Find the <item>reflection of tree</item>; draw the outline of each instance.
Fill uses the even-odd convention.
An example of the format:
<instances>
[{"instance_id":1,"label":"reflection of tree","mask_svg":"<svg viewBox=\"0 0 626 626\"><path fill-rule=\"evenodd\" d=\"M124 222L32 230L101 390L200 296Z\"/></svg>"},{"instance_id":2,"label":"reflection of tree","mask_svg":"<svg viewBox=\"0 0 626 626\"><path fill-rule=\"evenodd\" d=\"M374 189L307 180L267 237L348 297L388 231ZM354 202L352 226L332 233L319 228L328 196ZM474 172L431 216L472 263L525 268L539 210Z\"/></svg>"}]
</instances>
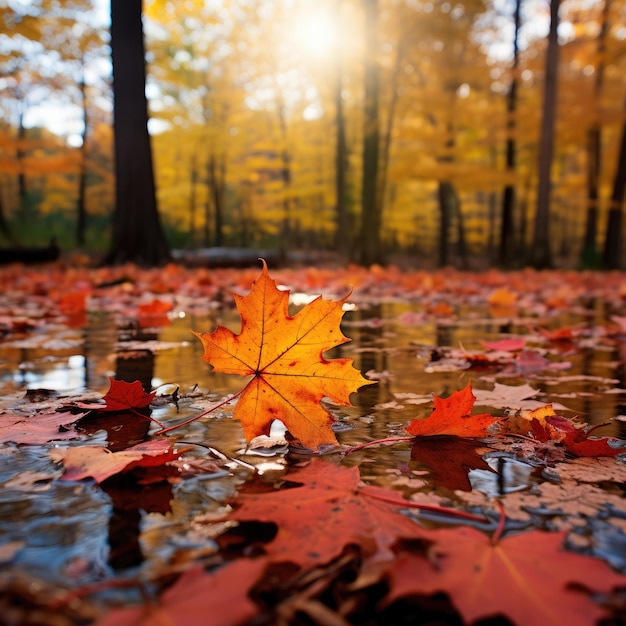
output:
<instances>
[{"instance_id":1,"label":"reflection of tree","mask_svg":"<svg viewBox=\"0 0 626 626\"><path fill-rule=\"evenodd\" d=\"M120 474L106 480L102 485L103 490L113 499L113 509L109 520L108 535L110 551L108 559L109 564L116 570L122 570L139 565L143 561L143 557L140 542L142 511L164 513L170 511L170 501L172 497L172 485L164 480L156 483L146 484L140 484L135 475Z\"/></svg>"}]
</instances>

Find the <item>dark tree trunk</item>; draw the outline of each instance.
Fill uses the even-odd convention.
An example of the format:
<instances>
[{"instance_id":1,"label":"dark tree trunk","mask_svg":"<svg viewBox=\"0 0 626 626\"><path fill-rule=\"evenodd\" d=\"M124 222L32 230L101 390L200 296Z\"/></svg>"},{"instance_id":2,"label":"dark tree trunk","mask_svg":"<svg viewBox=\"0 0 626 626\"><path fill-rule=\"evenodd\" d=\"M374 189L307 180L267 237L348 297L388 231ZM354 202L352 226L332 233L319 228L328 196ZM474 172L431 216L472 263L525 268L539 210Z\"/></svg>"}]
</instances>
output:
<instances>
[{"instance_id":1,"label":"dark tree trunk","mask_svg":"<svg viewBox=\"0 0 626 626\"><path fill-rule=\"evenodd\" d=\"M467 251L467 247L464 222L464 217L462 213L460 197L456 189L453 186L453 196L454 208L457 220L457 249L461 267L463 269L468 269L469 265L469 261Z\"/></svg>"},{"instance_id":2,"label":"dark tree trunk","mask_svg":"<svg viewBox=\"0 0 626 626\"><path fill-rule=\"evenodd\" d=\"M381 228L382 230L382 217L377 199L379 154L379 82L377 32L378 5L376 0L365 0L365 39L366 51L364 97L364 123L361 203L362 207L360 245L360 262L366 266L383 262Z\"/></svg>"},{"instance_id":3,"label":"dark tree trunk","mask_svg":"<svg viewBox=\"0 0 626 626\"><path fill-rule=\"evenodd\" d=\"M626 181L626 121L622 128L622 134L617 169L615 174L606 230L603 254L603 263L606 268L613 269L618 269L621 265L621 252L623 220L623 212L622 208L624 200Z\"/></svg>"},{"instance_id":4,"label":"dark tree trunk","mask_svg":"<svg viewBox=\"0 0 626 626\"><path fill-rule=\"evenodd\" d=\"M191 163L190 180L189 214L189 247L193 248L196 240L196 206L197 202L196 195L196 191L198 180L198 156L197 152L194 152Z\"/></svg>"},{"instance_id":5,"label":"dark tree trunk","mask_svg":"<svg viewBox=\"0 0 626 626\"><path fill-rule=\"evenodd\" d=\"M147 126L148 119L147 102L145 94L146 72L142 22L142 0L111 0L111 42L113 73L114 111L114 143L116 183L116 201L113 215L111 248L104 262L108 264L131 262L144 266L156 266L164 264L170 259L169 247L165 237L157 209L150 139Z\"/></svg>"},{"instance_id":6,"label":"dark tree trunk","mask_svg":"<svg viewBox=\"0 0 626 626\"><path fill-rule=\"evenodd\" d=\"M513 135L515 130L516 124L515 116L517 107L517 95L519 59L519 47L518 43L521 18L521 8L522 0L516 0L514 16L513 59L512 72L512 77L507 98L507 123L508 135L506 143L506 168L508 173L514 173L516 164L516 142ZM514 235L515 190L514 184L510 183L505 186L503 195L501 227L498 258L499 264L505 267L509 267L514 257L513 243Z\"/></svg>"},{"instance_id":7,"label":"dark tree trunk","mask_svg":"<svg viewBox=\"0 0 626 626\"><path fill-rule=\"evenodd\" d=\"M4 204L3 191L2 186L0 186L0 232L6 239L6 240L12 244L16 244L10 225L6 217L4 208Z\"/></svg>"},{"instance_id":8,"label":"dark tree trunk","mask_svg":"<svg viewBox=\"0 0 626 626\"><path fill-rule=\"evenodd\" d=\"M438 188L438 200L440 220L439 229L438 256L438 267L445 267L449 262L449 235L451 216L454 209L453 205L454 201L454 189L452 183L448 181L439 181Z\"/></svg>"},{"instance_id":9,"label":"dark tree trunk","mask_svg":"<svg viewBox=\"0 0 626 626\"><path fill-rule=\"evenodd\" d=\"M78 177L77 219L76 222L76 242L79 247L83 246L85 242L85 234L87 221L86 202L87 157L88 157L87 141L88 133L88 104L86 90L86 86L83 75L80 81L84 127L82 135L82 143L80 149L80 166Z\"/></svg>"},{"instance_id":10,"label":"dark tree trunk","mask_svg":"<svg viewBox=\"0 0 626 626\"><path fill-rule=\"evenodd\" d=\"M599 256L597 244L597 227L599 208L599 193L601 166L601 123L597 112L587 134L587 206L583 244L580 256L580 263L586 267L597 267L599 263ZM594 87L594 100L597 108L601 97L604 72L604 63L605 41L607 29L610 0L605 0L600 31L598 38L598 55L599 59Z\"/></svg>"},{"instance_id":11,"label":"dark tree trunk","mask_svg":"<svg viewBox=\"0 0 626 626\"><path fill-rule=\"evenodd\" d=\"M223 227L224 205L225 177L225 159L221 157L219 165L214 154L209 156L208 169L210 192L212 197L214 212L213 216L214 220L214 245L218 247L223 245Z\"/></svg>"},{"instance_id":12,"label":"dark tree trunk","mask_svg":"<svg viewBox=\"0 0 626 626\"><path fill-rule=\"evenodd\" d=\"M558 26L558 16L560 0L551 0L550 5L551 20L546 57L545 81L540 145L538 194L535 217L533 242L529 256L529 263L536 268L546 268L552 265L549 228L551 189L551 168L554 150L554 137L557 99L558 65L558 59L559 51L557 30Z\"/></svg>"}]
</instances>

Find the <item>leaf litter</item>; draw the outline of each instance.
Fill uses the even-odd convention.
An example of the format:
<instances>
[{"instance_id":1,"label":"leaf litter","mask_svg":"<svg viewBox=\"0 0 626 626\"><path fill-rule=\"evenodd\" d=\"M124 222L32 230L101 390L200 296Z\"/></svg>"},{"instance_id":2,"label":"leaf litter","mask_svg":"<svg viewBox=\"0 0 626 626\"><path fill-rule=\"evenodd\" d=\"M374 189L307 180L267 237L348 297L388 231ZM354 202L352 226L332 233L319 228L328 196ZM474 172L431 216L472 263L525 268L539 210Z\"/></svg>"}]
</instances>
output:
<instances>
[{"instance_id":1,"label":"leaf litter","mask_svg":"<svg viewBox=\"0 0 626 626\"><path fill-rule=\"evenodd\" d=\"M266 269L210 272L170 266L159 272L134 268L91 270L33 270L32 282L8 268L2 280L20 283L2 297L5 368L10 372L16 347L30 352L24 396L5 383L1 426L10 433L0 451L2 490L7 494L2 546L14 578L0 580L0 602L14 621L46 623L148 623L221 610L228 623L274 623L306 615L310 623L392 623L410 607L419 607L425 618L460 623L499 616L515 623L592 623L603 616L623 617L625 570L622 440L619 421L624 349L622 327L626 279L620 274L414 272L377 268L285 270L276 273L277 282L306 297L290 312L290 292L275 291ZM110 521L107 531L55 552L59 567L32 566L39 518L57 507L69 487ZM55 339L93 322L106 329L111 341L97 344L103 364L85 384L52 393L38 383L55 379L46 367L47 352L58 353L57 363L78 344ZM267 420L250 411L228 372L247 374L256 386L255 405L273 363L281 361L302 379L314 373L313 387L299 387L294 379L263 403L262 412L284 415L288 430L278 446L259 441L270 433ZM232 319L231 329L214 331L234 358L247 363L245 370L205 370L179 319L201 311L213 327L221 326L216 313ZM12 521L19 492L27 495L35 511L21 521L31 528L24 537ZM325 372L335 372L333 361L354 370L327 388ZM318 415L314 433L285 404ZM214 590L222 578L232 596L222 610ZM166 378L155 376L155 359L176 361ZM51 524L74 524L85 536L80 515L65 519L58 511ZM244 325L239 336L228 293L233 291ZM125 362L115 354L131 341L137 357ZM354 333L352 346L338 328L349 302L352 313L340 326ZM183 591L189 584L208 591L194 601ZM593 302L603 302L612 319L598 319ZM28 579L40 579L39 594L26 593ZM593 361L591 369L577 372L582 356ZM105 561L85 549L97 541ZM511 578L499 573L499 563L510 562ZM497 581L499 593L491 599L489 579ZM315 307L333 320L323 326ZM239 422L246 434L252 445L242 445ZM177 391L155 397L157 386ZM472 567L480 567L486 581L474 576ZM553 401L567 396L569 409ZM203 342L207 362L215 357ZM109 379L116 357L119 373ZM120 375L129 362L137 370ZM274 338L264 332L275 322ZM210 344L216 334L200 333ZM239 409L238 422L228 419Z\"/></svg>"}]
</instances>

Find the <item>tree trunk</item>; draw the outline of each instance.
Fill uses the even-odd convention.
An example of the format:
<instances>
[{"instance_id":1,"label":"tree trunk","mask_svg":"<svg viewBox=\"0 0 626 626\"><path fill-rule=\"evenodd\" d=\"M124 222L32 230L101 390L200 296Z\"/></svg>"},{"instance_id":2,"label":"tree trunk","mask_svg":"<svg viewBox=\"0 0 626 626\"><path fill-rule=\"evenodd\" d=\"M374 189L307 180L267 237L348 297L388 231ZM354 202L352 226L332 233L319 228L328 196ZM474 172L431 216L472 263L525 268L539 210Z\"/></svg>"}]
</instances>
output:
<instances>
[{"instance_id":1,"label":"tree trunk","mask_svg":"<svg viewBox=\"0 0 626 626\"><path fill-rule=\"evenodd\" d=\"M583 244L580 256L580 262L585 267L597 267L599 263L599 255L597 245L597 227L599 208L599 193L601 166L601 126L598 112L596 114L587 135L587 208ZM605 0L600 31L598 38L598 55L599 59L594 87L594 103L599 109L599 101L601 96L604 71L604 62L605 42L607 29L610 0Z\"/></svg>"},{"instance_id":2,"label":"tree trunk","mask_svg":"<svg viewBox=\"0 0 626 626\"><path fill-rule=\"evenodd\" d=\"M85 242L85 233L87 221L86 202L87 157L88 157L87 143L88 129L88 104L86 90L86 86L83 73L79 84L82 98L82 106L84 127L82 135L82 141L80 149L80 163L78 177L77 219L76 222L76 244L80 247L84 246Z\"/></svg>"},{"instance_id":3,"label":"tree trunk","mask_svg":"<svg viewBox=\"0 0 626 626\"><path fill-rule=\"evenodd\" d=\"M223 227L224 205L225 169L225 159L221 157L219 167L214 153L209 156L208 169L209 187L213 201L214 215L213 213L214 223L214 245L218 247L223 246Z\"/></svg>"},{"instance_id":4,"label":"tree trunk","mask_svg":"<svg viewBox=\"0 0 626 626\"><path fill-rule=\"evenodd\" d=\"M377 15L378 11L377 0L365 0L365 42L366 50L364 96L364 116L362 182L362 195L361 199L362 209L360 245L360 262L366 266L383 262L381 229L382 225L382 217L377 200L379 147L379 82L377 32Z\"/></svg>"},{"instance_id":5,"label":"tree trunk","mask_svg":"<svg viewBox=\"0 0 626 626\"><path fill-rule=\"evenodd\" d=\"M454 189L452 183L448 181L439 181L438 186L438 201L440 218L438 252L438 267L445 267L449 262L449 241L450 219L453 211L454 193Z\"/></svg>"},{"instance_id":6,"label":"tree trunk","mask_svg":"<svg viewBox=\"0 0 626 626\"><path fill-rule=\"evenodd\" d=\"M554 136L557 98L558 60L559 51L557 30L558 26L558 15L560 0L551 0L550 5L551 20L546 57L545 79L538 173L539 177L533 241L529 256L529 263L536 268L546 268L552 266L552 257L550 249L550 235L549 231L551 184L551 168L554 150Z\"/></svg>"},{"instance_id":7,"label":"tree trunk","mask_svg":"<svg viewBox=\"0 0 626 626\"><path fill-rule=\"evenodd\" d=\"M387 178L389 158L394 121L398 97L398 83L401 67L401 63L404 56L404 43L401 38L397 47L396 55L390 81L391 87L391 95L387 115L384 133L381 139L381 143L379 165L379 172L377 194L378 212L382 216L384 208L387 182Z\"/></svg>"},{"instance_id":8,"label":"tree trunk","mask_svg":"<svg viewBox=\"0 0 626 626\"><path fill-rule=\"evenodd\" d=\"M516 124L517 95L519 59L519 34L521 19L521 8L522 0L516 0L514 16L513 61L511 82L507 96L507 123L508 135L506 143L506 168L508 173L514 173L516 164L516 143L514 135ZM505 267L509 267L513 261L514 255L513 245L514 233L515 189L514 184L510 183L505 186L503 195L501 227L498 258L499 264Z\"/></svg>"},{"instance_id":9,"label":"tree trunk","mask_svg":"<svg viewBox=\"0 0 626 626\"><path fill-rule=\"evenodd\" d=\"M341 39L337 38L335 59L334 86L336 143L335 150L335 177L336 227L334 241L335 249L348 259L352 258L353 235L351 231L346 199L347 147L345 118L343 108L342 86L343 70L341 50L340 45ZM341 0L336 0L335 8L337 20L339 22L341 10Z\"/></svg>"},{"instance_id":10,"label":"tree trunk","mask_svg":"<svg viewBox=\"0 0 626 626\"><path fill-rule=\"evenodd\" d=\"M622 128L622 134L617 169L615 174L606 231L603 254L603 263L606 268L615 269L621 267L621 251L623 220L623 213L622 208L624 200L626 181L626 121Z\"/></svg>"},{"instance_id":11,"label":"tree trunk","mask_svg":"<svg viewBox=\"0 0 626 626\"><path fill-rule=\"evenodd\" d=\"M148 119L147 102L145 94L146 70L142 22L142 0L111 0L111 41L113 76L114 110L114 144L116 183L116 201L113 216L111 247L104 263L113 264L133 262L143 266L158 266L168 261L170 256L169 250L157 209L150 139L147 126Z\"/></svg>"},{"instance_id":12,"label":"tree trunk","mask_svg":"<svg viewBox=\"0 0 626 626\"><path fill-rule=\"evenodd\" d=\"M191 161L190 182L189 211L189 234L188 245L190 248L194 248L196 239L196 219L197 197L198 171L198 152L194 151Z\"/></svg>"}]
</instances>

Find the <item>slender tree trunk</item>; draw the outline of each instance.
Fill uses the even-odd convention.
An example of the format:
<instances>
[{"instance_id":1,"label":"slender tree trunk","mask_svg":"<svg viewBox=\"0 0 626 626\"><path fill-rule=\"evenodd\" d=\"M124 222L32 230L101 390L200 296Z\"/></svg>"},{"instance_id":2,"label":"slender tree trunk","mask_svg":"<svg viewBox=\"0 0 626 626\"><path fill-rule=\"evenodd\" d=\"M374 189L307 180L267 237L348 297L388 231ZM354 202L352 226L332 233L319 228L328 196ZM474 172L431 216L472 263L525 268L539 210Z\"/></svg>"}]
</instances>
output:
<instances>
[{"instance_id":1,"label":"slender tree trunk","mask_svg":"<svg viewBox=\"0 0 626 626\"><path fill-rule=\"evenodd\" d=\"M212 152L209 158L208 169L210 188L213 201L214 213L214 245L218 247L223 245L224 188L225 186L225 159L221 157L219 165L215 156Z\"/></svg>"},{"instance_id":2,"label":"slender tree trunk","mask_svg":"<svg viewBox=\"0 0 626 626\"><path fill-rule=\"evenodd\" d=\"M396 54L395 60L390 82L391 86L391 95L387 115L384 133L381 139L378 185L377 194L378 211L382 216L384 208L387 183L387 178L389 158L394 121L398 97L398 82L401 66L401 62L404 57L404 42L400 40Z\"/></svg>"},{"instance_id":3,"label":"slender tree trunk","mask_svg":"<svg viewBox=\"0 0 626 626\"><path fill-rule=\"evenodd\" d=\"M20 209L24 210L26 206L27 192L26 177L23 166L23 163L25 155L23 146L26 139L26 130L23 123L24 115L22 104L19 102L20 112L18 118L17 140L16 157L19 167L17 178L18 188L18 200Z\"/></svg>"},{"instance_id":4,"label":"slender tree trunk","mask_svg":"<svg viewBox=\"0 0 626 626\"><path fill-rule=\"evenodd\" d=\"M603 255L603 263L606 268L615 269L621 267L622 232L623 226L623 207L626 183L626 121L622 128L622 134L617 167L614 179L605 237Z\"/></svg>"},{"instance_id":5,"label":"slender tree trunk","mask_svg":"<svg viewBox=\"0 0 626 626\"><path fill-rule=\"evenodd\" d=\"M516 141L514 137L514 133L516 126L516 119L518 78L517 74L519 66L519 33L521 21L521 8L522 0L516 0L514 16L513 61L511 82L507 96L507 123L508 135L506 143L506 168L508 173L514 173L516 165ZM513 243L514 239L515 186L509 182L505 187L503 195L501 227L498 258L499 264L505 267L509 267L514 257Z\"/></svg>"},{"instance_id":6,"label":"slender tree trunk","mask_svg":"<svg viewBox=\"0 0 626 626\"><path fill-rule=\"evenodd\" d=\"M599 263L599 256L597 244L597 227L599 208L599 193L601 166L601 125L598 112L596 114L587 135L587 207L584 236L580 259L581 264L586 267L597 267ZM604 55L610 0L605 0L600 31L598 38L598 52L599 62L595 73L594 96L595 105L599 108L599 101L601 96L604 72Z\"/></svg>"},{"instance_id":7,"label":"slender tree trunk","mask_svg":"<svg viewBox=\"0 0 626 626\"><path fill-rule=\"evenodd\" d=\"M5 214L4 204L3 189L1 184L0 187L0 232L9 243L14 244L16 243L12 230L8 221Z\"/></svg>"},{"instance_id":8,"label":"slender tree trunk","mask_svg":"<svg viewBox=\"0 0 626 626\"><path fill-rule=\"evenodd\" d=\"M353 237L347 208L346 195L347 153L346 127L343 106L343 66L342 59L341 40L338 36L335 46L334 96L335 102L335 129L336 135L335 158L335 177L336 227L334 241L335 249L348 259L352 259L352 252ZM335 9L338 24L341 16L341 0L336 0Z\"/></svg>"},{"instance_id":9,"label":"slender tree trunk","mask_svg":"<svg viewBox=\"0 0 626 626\"><path fill-rule=\"evenodd\" d=\"M116 178L116 201L113 217L111 248L104 263L114 264L133 262L143 266L158 266L168 261L170 257L169 249L162 227L157 208L150 140L147 125L148 119L147 102L145 94L146 70L142 22L142 0L111 0L111 42L113 73L115 166Z\"/></svg>"},{"instance_id":10,"label":"slender tree trunk","mask_svg":"<svg viewBox=\"0 0 626 626\"><path fill-rule=\"evenodd\" d=\"M552 266L549 225L551 192L551 168L554 150L554 141L557 95L558 69L558 59L559 51L557 30L558 26L558 16L560 0L551 0L550 5L551 20L547 46L543 111L540 142L538 196L535 217L533 242L529 257L530 264L537 268L546 268Z\"/></svg>"},{"instance_id":11,"label":"slender tree trunk","mask_svg":"<svg viewBox=\"0 0 626 626\"><path fill-rule=\"evenodd\" d=\"M81 77L80 83L84 128L82 134L82 141L80 149L80 162L78 180L77 215L76 226L76 240L77 246L82 247L85 243L85 234L87 222L86 201L87 160L88 156L88 148L87 144L89 119L88 116L88 103L86 90L86 86L83 73Z\"/></svg>"},{"instance_id":12,"label":"slender tree trunk","mask_svg":"<svg viewBox=\"0 0 626 626\"><path fill-rule=\"evenodd\" d=\"M382 216L379 210L377 193L379 165L379 81L377 31L378 7L377 0L364 0L365 10L365 30L366 60L365 64L363 154L362 177L362 192L361 197L362 211L360 245L360 262L366 266L383 262L383 258L381 242Z\"/></svg>"},{"instance_id":13,"label":"slender tree trunk","mask_svg":"<svg viewBox=\"0 0 626 626\"><path fill-rule=\"evenodd\" d=\"M196 238L196 215L197 195L196 191L198 182L198 152L194 151L191 161L190 182L189 207L189 247L193 248Z\"/></svg>"},{"instance_id":14,"label":"slender tree trunk","mask_svg":"<svg viewBox=\"0 0 626 626\"><path fill-rule=\"evenodd\" d=\"M445 267L449 262L449 235L451 216L453 209L453 200L454 192L452 184L448 181L439 181L438 186L438 200L440 220L439 230L438 253L438 267Z\"/></svg>"},{"instance_id":15,"label":"slender tree trunk","mask_svg":"<svg viewBox=\"0 0 626 626\"><path fill-rule=\"evenodd\" d=\"M467 246L465 233L464 218L461 207L461 201L457 190L453 186L453 196L454 208L457 220L457 246L461 267L463 269L468 269L469 265L467 250Z\"/></svg>"}]
</instances>

